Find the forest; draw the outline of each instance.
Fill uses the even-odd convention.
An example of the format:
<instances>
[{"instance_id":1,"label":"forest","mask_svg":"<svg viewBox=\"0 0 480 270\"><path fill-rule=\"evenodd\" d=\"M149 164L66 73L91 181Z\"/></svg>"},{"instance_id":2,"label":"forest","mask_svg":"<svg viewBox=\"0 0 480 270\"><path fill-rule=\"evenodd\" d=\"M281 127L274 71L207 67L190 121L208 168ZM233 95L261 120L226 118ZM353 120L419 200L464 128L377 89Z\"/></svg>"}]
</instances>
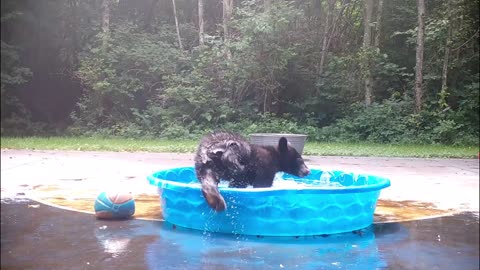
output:
<instances>
[{"instance_id":1,"label":"forest","mask_svg":"<svg viewBox=\"0 0 480 270\"><path fill-rule=\"evenodd\" d=\"M315 141L411 144L479 145L479 0L473 0L127 0L1 0L1 136L115 136L131 138L195 138L212 130L225 129L247 134L255 132L282 132L307 134L309 139Z\"/></svg>"}]
</instances>

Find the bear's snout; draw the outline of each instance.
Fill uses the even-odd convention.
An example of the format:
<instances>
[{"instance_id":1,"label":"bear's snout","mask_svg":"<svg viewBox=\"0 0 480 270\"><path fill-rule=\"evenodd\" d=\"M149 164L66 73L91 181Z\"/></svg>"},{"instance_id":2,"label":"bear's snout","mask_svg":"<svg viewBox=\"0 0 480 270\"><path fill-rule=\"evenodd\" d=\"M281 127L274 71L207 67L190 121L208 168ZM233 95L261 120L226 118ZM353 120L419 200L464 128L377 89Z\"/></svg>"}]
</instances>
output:
<instances>
[{"instance_id":1,"label":"bear's snout","mask_svg":"<svg viewBox=\"0 0 480 270\"><path fill-rule=\"evenodd\" d=\"M305 165L304 165L300 168L299 172L299 176L302 177L306 176L310 174L310 169Z\"/></svg>"}]
</instances>

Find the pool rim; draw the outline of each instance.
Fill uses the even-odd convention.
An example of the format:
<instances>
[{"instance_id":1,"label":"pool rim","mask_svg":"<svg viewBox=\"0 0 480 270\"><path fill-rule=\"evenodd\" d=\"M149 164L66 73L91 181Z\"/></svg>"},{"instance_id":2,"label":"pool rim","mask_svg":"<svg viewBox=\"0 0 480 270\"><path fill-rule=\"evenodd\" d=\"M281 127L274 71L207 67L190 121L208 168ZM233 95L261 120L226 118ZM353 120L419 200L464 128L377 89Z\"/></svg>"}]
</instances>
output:
<instances>
[{"instance_id":1,"label":"pool rim","mask_svg":"<svg viewBox=\"0 0 480 270\"><path fill-rule=\"evenodd\" d=\"M294 188L278 187L256 188L238 188L220 187L218 188L221 193L233 194L237 193L242 194L255 194L262 193L275 194L295 191L296 193L305 194L313 193L320 194L336 194L359 193L371 192L383 189L391 186L391 181L387 178L366 173L356 174L359 175L363 175L380 179L381 180L377 183L359 186L328 187L308 187ZM147 176L149 183L160 188L167 189L173 187L201 190L200 182L196 183L185 183L172 180L161 179L155 176L158 173L169 170L193 169L195 173L194 167L190 166L186 166L184 167L178 167L157 171ZM339 171L341 170L323 170L317 167L312 167L311 170L332 171ZM345 173L355 173L353 172L341 171Z\"/></svg>"}]
</instances>

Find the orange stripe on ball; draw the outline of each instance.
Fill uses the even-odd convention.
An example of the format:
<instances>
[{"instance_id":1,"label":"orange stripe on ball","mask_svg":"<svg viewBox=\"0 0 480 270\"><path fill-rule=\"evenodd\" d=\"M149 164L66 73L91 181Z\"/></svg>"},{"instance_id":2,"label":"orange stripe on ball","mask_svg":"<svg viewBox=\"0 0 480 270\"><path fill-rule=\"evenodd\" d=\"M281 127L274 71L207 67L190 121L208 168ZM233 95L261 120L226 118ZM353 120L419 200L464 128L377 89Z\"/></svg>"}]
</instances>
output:
<instances>
[{"instance_id":1,"label":"orange stripe on ball","mask_svg":"<svg viewBox=\"0 0 480 270\"><path fill-rule=\"evenodd\" d=\"M115 192L117 193L108 194L108 197L112 203L117 204L121 204L133 199L133 197L131 193L123 192Z\"/></svg>"}]
</instances>

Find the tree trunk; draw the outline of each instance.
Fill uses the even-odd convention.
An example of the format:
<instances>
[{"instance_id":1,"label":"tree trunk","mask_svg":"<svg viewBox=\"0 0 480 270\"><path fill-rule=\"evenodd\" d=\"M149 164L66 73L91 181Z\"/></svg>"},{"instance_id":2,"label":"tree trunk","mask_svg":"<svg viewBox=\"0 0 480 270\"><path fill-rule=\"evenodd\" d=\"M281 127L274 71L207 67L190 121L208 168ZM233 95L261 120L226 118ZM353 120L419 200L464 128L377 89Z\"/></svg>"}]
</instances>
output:
<instances>
[{"instance_id":1,"label":"tree trunk","mask_svg":"<svg viewBox=\"0 0 480 270\"><path fill-rule=\"evenodd\" d=\"M265 83L264 86L264 91L263 110L263 115L266 115L266 113L271 111L271 107L272 103L271 99L273 90L270 89L270 85L269 83ZM271 10L271 0L264 0L264 12L270 16Z\"/></svg>"},{"instance_id":2,"label":"tree trunk","mask_svg":"<svg viewBox=\"0 0 480 270\"><path fill-rule=\"evenodd\" d=\"M110 18L111 0L103 0L102 5L102 31L103 35L102 40L102 49L105 53L107 47L109 38L110 38Z\"/></svg>"},{"instance_id":3,"label":"tree trunk","mask_svg":"<svg viewBox=\"0 0 480 270\"><path fill-rule=\"evenodd\" d=\"M270 11L271 7L271 0L264 0L264 11Z\"/></svg>"},{"instance_id":4,"label":"tree trunk","mask_svg":"<svg viewBox=\"0 0 480 270\"><path fill-rule=\"evenodd\" d=\"M378 0L378 4L376 12L376 20L375 31L374 46L377 48L379 48L380 44L380 40L382 21L383 6L384 0Z\"/></svg>"},{"instance_id":5,"label":"tree trunk","mask_svg":"<svg viewBox=\"0 0 480 270\"><path fill-rule=\"evenodd\" d=\"M70 58L69 65L70 65L68 69L70 73L77 69L78 65L78 52L80 51L79 47L78 28L79 24L78 23L78 11L77 13L78 5L78 1L70 0L69 3L69 7L71 10L70 18L68 19L69 23L69 27L68 28L71 34L69 60Z\"/></svg>"},{"instance_id":6,"label":"tree trunk","mask_svg":"<svg viewBox=\"0 0 480 270\"><path fill-rule=\"evenodd\" d=\"M151 31L152 22L154 18L155 12L155 8L159 0L151 0L151 2L150 3L145 5L145 9L144 14L145 14L144 23L144 28L147 32Z\"/></svg>"},{"instance_id":7,"label":"tree trunk","mask_svg":"<svg viewBox=\"0 0 480 270\"><path fill-rule=\"evenodd\" d=\"M204 0L198 0L198 14L199 32L199 45L202 46L204 45Z\"/></svg>"},{"instance_id":8,"label":"tree trunk","mask_svg":"<svg viewBox=\"0 0 480 270\"><path fill-rule=\"evenodd\" d=\"M184 51L183 50L183 46L182 44L181 37L179 27L178 19L177 15L176 8L175 0L172 0L173 10L174 16L176 27L177 36L180 50Z\"/></svg>"},{"instance_id":9,"label":"tree trunk","mask_svg":"<svg viewBox=\"0 0 480 270\"><path fill-rule=\"evenodd\" d=\"M424 22L425 16L425 4L424 0L417 0L418 18L417 42L416 55L415 81L415 112L420 112L422 107L423 101L423 70L424 48L424 40L425 20Z\"/></svg>"},{"instance_id":10,"label":"tree trunk","mask_svg":"<svg viewBox=\"0 0 480 270\"><path fill-rule=\"evenodd\" d=\"M343 0L341 4L341 9L338 13L336 17L333 21L333 25L331 26L331 30L329 35L328 36L328 41L325 48L328 53L331 41L333 37L336 33L336 26L337 26L340 19L343 15L345 10L348 5L346 4L351 1L349 0ZM322 64L325 65L325 64L326 63ZM325 58L324 61L326 60ZM323 67L322 70L323 72Z\"/></svg>"},{"instance_id":11,"label":"tree trunk","mask_svg":"<svg viewBox=\"0 0 480 270\"><path fill-rule=\"evenodd\" d=\"M328 5L326 17L326 21L325 23L323 36L322 49L320 61L318 69L318 74L321 76L323 72L324 64L327 52L327 48L328 34L330 26L330 23L333 11L334 5L335 0L328 0Z\"/></svg>"},{"instance_id":12,"label":"tree trunk","mask_svg":"<svg viewBox=\"0 0 480 270\"><path fill-rule=\"evenodd\" d=\"M312 0L313 2L313 6L315 19L317 19L321 16L322 6L321 2L323 1L319 0Z\"/></svg>"},{"instance_id":13,"label":"tree trunk","mask_svg":"<svg viewBox=\"0 0 480 270\"><path fill-rule=\"evenodd\" d=\"M373 10L373 0L365 0L365 4L364 25L364 30L363 47L368 48L370 48L372 43L371 32L372 34L371 27L372 18Z\"/></svg>"},{"instance_id":14,"label":"tree trunk","mask_svg":"<svg viewBox=\"0 0 480 270\"><path fill-rule=\"evenodd\" d=\"M229 33L228 24L231 18L233 11L233 0L223 0L223 22L224 38L224 42L227 46L226 51L227 58L230 59L231 57L231 53L228 47L229 42L230 38Z\"/></svg>"},{"instance_id":15,"label":"tree trunk","mask_svg":"<svg viewBox=\"0 0 480 270\"><path fill-rule=\"evenodd\" d=\"M373 10L373 0L365 0L365 4L364 27L364 31L363 48L366 52L370 51L372 43L371 30L371 25ZM372 102L373 97L372 82L373 81L371 72L370 67L370 61L369 56L365 56L363 60L364 62L364 75L365 97L365 105L370 106Z\"/></svg>"},{"instance_id":16,"label":"tree trunk","mask_svg":"<svg viewBox=\"0 0 480 270\"><path fill-rule=\"evenodd\" d=\"M320 30L321 30L320 24L322 11L322 1L320 0L312 0L311 4L313 9L313 17L312 22L315 30L314 33L315 43L316 43L320 44L321 36ZM317 73L318 71L318 62L317 64Z\"/></svg>"},{"instance_id":17,"label":"tree trunk","mask_svg":"<svg viewBox=\"0 0 480 270\"><path fill-rule=\"evenodd\" d=\"M447 85L448 71L449 59L451 47L452 25L451 27L452 22L451 9L450 5L450 1L447 1L447 11L448 17L447 32L447 36L445 45L445 49L443 63L442 76L441 91L441 95L440 105L443 106L447 107L448 106L445 99L446 99L447 93Z\"/></svg>"},{"instance_id":18,"label":"tree trunk","mask_svg":"<svg viewBox=\"0 0 480 270\"><path fill-rule=\"evenodd\" d=\"M263 115L265 115L266 114L268 110L267 105L268 104L267 101L269 100L268 97L268 91L266 88L264 91L263 111Z\"/></svg>"}]
</instances>

